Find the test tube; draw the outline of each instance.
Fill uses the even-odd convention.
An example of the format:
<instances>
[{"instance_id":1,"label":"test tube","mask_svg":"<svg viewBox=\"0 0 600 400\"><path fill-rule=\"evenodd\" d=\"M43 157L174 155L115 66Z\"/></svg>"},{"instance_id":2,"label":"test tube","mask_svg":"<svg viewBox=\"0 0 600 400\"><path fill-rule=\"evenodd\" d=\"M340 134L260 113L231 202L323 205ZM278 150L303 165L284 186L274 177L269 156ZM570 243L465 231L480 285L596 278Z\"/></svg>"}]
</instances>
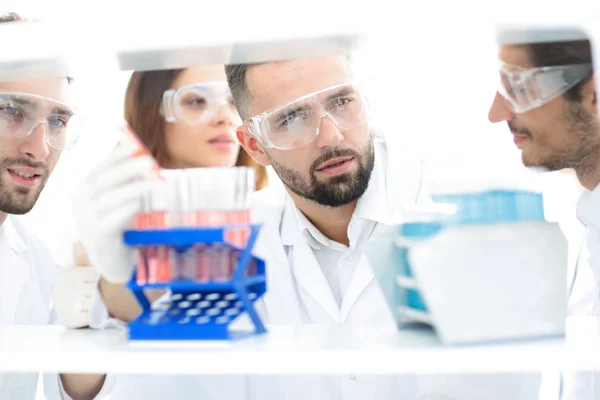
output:
<instances>
[{"instance_id":1,"label":"test tube","mask_svg":"<svg viewBox=\"0 0 600 400\"><path fill-rule=\"evenodd\" d=\"M197 228L205 228L208 226L207 209L207 199L211 198L208 193L211 182L207 179L207 175L204 170L198 169L194 175L194 209L196 216L195 220ZM210 252L207 252L208 246L202 243L199 243L194 246L194 251L196 263L196 279L201 282L206 282L210 280L210 261L209 257Z\"/></svg>"},{"instance_id":2,"label":"test tube","mask_svg":"<svg viewBox=\"0 0 600 400\"><path fill-rule=\"evenodd\" d=\"M227 241L235 246L235 249L231 249L229 256L228 263L229 275L232 276L238 263L240 253L239 249L241 246L241 238L243 234L243 230L239 227L235 226L240 224L239 211L243 189L243 179L245 168L240 167L238 168L232 168L231 178L234 183L233 190L233 195L231 208L228 212L228 224L232 227L228 233Z\"/></svg>"},{"instance_id":3,"label":"test tube","mask_svg":"<svg viewBox=\"0 0 600 400\"><path fill-rule=\"evenodd\" d=\"M182 205L181 209L183 224L186 228L190 228L196 226L196 214L192 202L194 198L194 183L193 179L195 175L195 169L190 169L188 170L184 170L181 178L182 190ZM196 252L195 247L191 246L186 249L182 255L182 274L185 279L196 280Z\"/></svg>"},{"instance_id":4,"label":"test tube","mask_svg":"<svg viewBox=\"0 0 600 400\"><path fill-rule=\"evenodd\" d=\"M211 224L215 227L219 226L223 227L226 223L224 216L226 215L225 211L229 208L230 195L227 190L232 182L228 182L222 169L213 169L212 179L215 190L210 192L210 208ZM209 255L211 263L211 278L215 281L226 281L228 278L228 246L218 243L209 247Z\"/></svg>"},{"instance_id":5,"label":"test tube","mask_svg":"<svg viewBox=\"0 0 600 400\"><path fill-rule=\"evenodd\" d=\"M147 268L148 272L147 277L148 283L159 283L158 274L158 261L157 246L149 246L145 249L147 264ZM149 209L148 218L148 229L152 230L156 229L156 225L157 219L154 213L154 205L153 201L154 191L151 191L148 195L148 205Z\"/></svg>"},{"instance_id":6,"label":"test tube","mask_svg":"<svg viewBox=\"0 0 600 400\"><path fill-rule=\"evenodd\" d=\"M141 141L137 135L125 121L121 126L120 129L123 133L122 142L124 145L129 147L133 150L132 157L145 156L151 156L150 152L147 148ZM158 179L162 180L161 170L159 164L155 162L152 169L154 174Z\"/></svg>"},{"instance_id":7,"label":"test tube","mask_svg":"<svg viewBox=\"0 0 600 400\"><path fill-rule=\"evenodd\" d=\"M143 285L147 283L148 279L147 252L145 246L138 246L137 251L137 266L136 281L138 285ZM149 196L147 195L142 197L140 211L136 216L135 221L135 228L138 230L146 230L150 227L149 202Z\"/></svg>"},{"instance_id":8,"label":"test tube","mask_svg":"<svg viewBox=\"0 0 600 400\"><path fill-rule=\"evenodd\" d=\"M178 199L179 194L178 183L178 175L180 173L176 170L168 170L163 173L165 180L166 192L164 196L166 215L167 228L175 228L179 227L179 216L178 212L179 208ZM181 278L179 254L175 248L171 247L166 247L168 254L170 269L170 280L177 280Z\"/></svg>"},{"instance_id":9,"label":"test tube","mask_svg":"<svg viewBox=\"0 0 600 400\"><path fill-rule=\"evenodd\" d=\"M255 170L252 168L245 168L243 190L239 214L240 223L247 225L251 223L250 212L252 205L252 200L255 189ZM245 248L251 232L250 228L243 229L243 234L241 240L241 247Z\"/></svg>"},{"instance_id":10,"label":"test tube","mask_svg":"<svg viewBox=\"0 0 600 400\"><path fill-rule=\"evenodd\" d=\"M246 168L245 176L245 180L242 203L240 213L240 223L247 225L251 223L251 215L252 201L256 185L255 170L252 168ZM243 234L241 240L241 248L246 248L251 231L250 227L243 230ZM247 276L251 276L256 274L257 267L255 259L251 257L249 266L246 273Z\"/></svg>"},{"instance_id":11,"label":"test tube","mask_svg":"<svg viewBox=\"0 0 600 400\"><path fill-rule=\"evenodd\" d=\"M154 213L156 220L155 227L162 230L169 228L169 217L167 211L166 196L162 187L154 192L153 200L155 209ZM158 265L159 269L159 282L168 282L171 276L171 271L170 248L167 246L158 246L157 253L159 261Z\"/></svg>"}]
</instances>

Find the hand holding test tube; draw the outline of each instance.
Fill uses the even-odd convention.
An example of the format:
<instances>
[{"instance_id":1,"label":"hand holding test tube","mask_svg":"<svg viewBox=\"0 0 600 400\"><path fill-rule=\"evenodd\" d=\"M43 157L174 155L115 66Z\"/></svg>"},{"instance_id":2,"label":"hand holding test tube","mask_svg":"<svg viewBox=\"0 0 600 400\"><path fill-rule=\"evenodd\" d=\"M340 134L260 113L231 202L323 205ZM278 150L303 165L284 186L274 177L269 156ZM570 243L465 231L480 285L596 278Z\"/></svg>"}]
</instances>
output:
<instances>
[{"instance_id":1,"label":"hand holding test tube","mask_svg":"<svg viewBox=\"0 0 600 400\"><path fill-rule=\"evenodd\" d=\"M124 231L148 223L144 215L137 216L138 213L144 214L142 199L162 183L157 162L141 144L135 134L125 126L121 127L122 139L106 159L90 172L73 194L73 210L76 227L82 241L89 251L89 255L95 266L104 278L111 283L123 283L129 280L135 263L135 252L123 244L122 236Z\"/></svg>"}]
</instances>

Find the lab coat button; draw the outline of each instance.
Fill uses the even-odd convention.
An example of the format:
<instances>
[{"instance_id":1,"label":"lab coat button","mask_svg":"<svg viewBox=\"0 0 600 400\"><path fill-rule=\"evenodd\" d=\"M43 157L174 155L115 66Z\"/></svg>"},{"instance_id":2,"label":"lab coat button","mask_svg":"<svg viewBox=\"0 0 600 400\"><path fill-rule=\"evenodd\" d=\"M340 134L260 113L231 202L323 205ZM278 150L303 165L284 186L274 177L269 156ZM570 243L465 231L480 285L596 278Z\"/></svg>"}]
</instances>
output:
<instances>
[{"instance_id":1,"label":"lab coat button","mask_svg":"<svg viewBox=\"0 0 600 400\"><path fill-rule=\"evenodd\" d=\"M354 380L356 379L356 375L353 373L349 374L349 376L350 380Z\"/></svg>"}]
</instances>

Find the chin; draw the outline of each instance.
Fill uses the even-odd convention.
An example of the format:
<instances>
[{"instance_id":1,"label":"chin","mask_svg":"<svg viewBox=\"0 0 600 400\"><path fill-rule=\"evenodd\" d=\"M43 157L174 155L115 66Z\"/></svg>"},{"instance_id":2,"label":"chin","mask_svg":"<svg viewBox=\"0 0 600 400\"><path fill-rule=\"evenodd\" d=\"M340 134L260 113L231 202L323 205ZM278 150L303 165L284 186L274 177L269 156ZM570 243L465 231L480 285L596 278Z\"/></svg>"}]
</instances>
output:
<instances>
[{"instance_id":1,"label":"chin","mask_svg":"<svg viewBox=\"0 0 600 400\"><path fill-rule=\"evenodd\" d=\"M532 157L525 152L522 152L521 157L522 164L526 167L535 167L540 166L540 162L536 157Z\"/></svg>"},{"instance_id":2,"label":"chin","mask_svg":"<svg viewBox=\"0 0 600 400\"><path fill-rule=\"evenodd\" d=\"M236 158L228 157L222 157L222 158L214 160L214 161L211 166L216 167L234 167L236 163Z\"/></svg>"}]
</instances>

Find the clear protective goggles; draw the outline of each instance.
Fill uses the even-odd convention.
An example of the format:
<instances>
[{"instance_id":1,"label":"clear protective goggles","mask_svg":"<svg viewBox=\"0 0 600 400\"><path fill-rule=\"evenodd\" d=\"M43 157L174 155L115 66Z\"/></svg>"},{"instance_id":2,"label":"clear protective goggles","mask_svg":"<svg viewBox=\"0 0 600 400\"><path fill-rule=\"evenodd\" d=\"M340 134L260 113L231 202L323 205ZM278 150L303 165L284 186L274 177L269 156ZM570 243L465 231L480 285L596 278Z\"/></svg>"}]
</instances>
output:
<instances>
[{"instance_id":1,"label":"clear protective goggles","mask_svg":"<svg viewBox=\"0 0 600 400\"><path fill-rule=\"evenodd\" d=\"M330 87L311 93L285 104L268 110L245 120L244 125L265 147L286 150L301 147L312 143L319 135L322 119L327 117L341 130L353 129L365 124L370 117L370 110L363 85L358 82L352 81Z\"/></svg>"},{"instance_id":2,"label":"clear protective goggles","mask_svg":"<svg viewBox=\"0 0 600 400\"><path fill-rule=\"evenodd\" d=\"M229 88L226 81L212 81L190 85L176 89L171 89L164 92L161 107L161 113L167 122L176 122L191 125L202 125L211 122L219 113L222 107L226 107L231 114L232 119L236 125L241 125L241 121L233 103L233 99Z\"/></svg>"},{"instance_id":3,"label":"clear protective goggles","mask_svg":"<svg viewBox=\"0 0 600 400\"><path fill-rule=\"evenodd\" d=\"M71 147L76 143L82 128L81 117L76 109L64 103L51 98L32 94L16 92L0 92L0 137L15 139L22 139L31 135L42 124L45 132L45 140L48 145L60 151Z\"/></svg>"},{"instance_id":4,"label":"clear protective goggles","mask_svg":"<svg viewBox=\"0 0 600 400\"><path fill-rule=\"evenodd\" d=\"M531 68L524 68L519 66L508 64L498 59L500 76L498 92L509 104L513 112L522 113L541 106L546 103L561 95L588 77L594 71L591 63Z\"/></svg>"}]
</instances>

